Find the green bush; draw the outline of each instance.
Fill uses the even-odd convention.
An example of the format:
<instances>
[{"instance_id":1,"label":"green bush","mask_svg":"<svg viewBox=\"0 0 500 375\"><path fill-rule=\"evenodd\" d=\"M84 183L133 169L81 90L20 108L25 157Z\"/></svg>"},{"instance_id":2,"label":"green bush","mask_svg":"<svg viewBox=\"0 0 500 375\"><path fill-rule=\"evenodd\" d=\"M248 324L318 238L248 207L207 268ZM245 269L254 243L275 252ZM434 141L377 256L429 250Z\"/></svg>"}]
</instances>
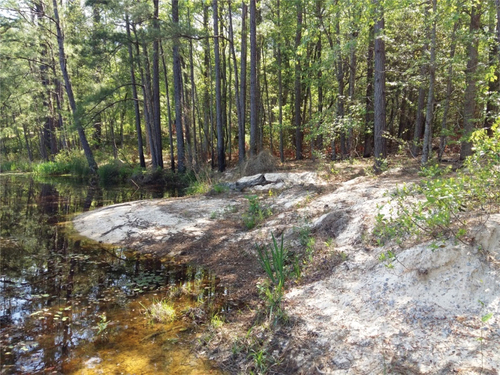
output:
<instances>
[{"instance_id":1,"label":"green bush","mask_svg":"<svg viewBox=\"0 0 500 375\"><path fill-rule=\"evenodd\" d=\"M100 166L98 170L99 179L100 183L106 186L107 185L122 183L132 176L134 172L133 168L119 161L115 160L110 163Z\"/></svg>"},{"instance_id":2,"label":"green bush","mask_svg":"<svg viewBox=\"0 0 500 375\"><path fill-rule=\"evenodd\" d=\"M31 172L33 169L32 164L27 160L20 159L20 160L3 161L0 165L0 172Z\"/></svg>"},{"instance_id":3,"label":"green bush","mask_svg":"<svg viewBox=\"0 0 500 375\"><path fill-rule=\"evenodd\" d=\"M55 161L44 162L39 164L34 167L35 174L43 176L55 176L68 174L78 178L88 177L90 174L90 169L84 156L76 153L62 152L55 156Z\"/></svg>"},{"instance_id":4,"label":"green bush","mask_svg":"<svg viewBox=\"0 0 500 375\"><path fill-rule=\"evenodd\" d=\"M474 145L474 154L466 159L463 168L458 171L454 177L443 177L434 166L432 171L426 173L431 178L412 186L405 185L394 192L390 203L389 216L379 213L376 218L376 225L373 233L379 244L392 238L400 243L407 239L413 238L421 240L432 239L442 239L453 237L464 242L471 219L478 217L487 218L487 214L498 211L500 203L500 131L498 122L493 128L493 136L489 137L484 130L479 130L473 133L471 139Z\"/></svg>"}]
</instances>

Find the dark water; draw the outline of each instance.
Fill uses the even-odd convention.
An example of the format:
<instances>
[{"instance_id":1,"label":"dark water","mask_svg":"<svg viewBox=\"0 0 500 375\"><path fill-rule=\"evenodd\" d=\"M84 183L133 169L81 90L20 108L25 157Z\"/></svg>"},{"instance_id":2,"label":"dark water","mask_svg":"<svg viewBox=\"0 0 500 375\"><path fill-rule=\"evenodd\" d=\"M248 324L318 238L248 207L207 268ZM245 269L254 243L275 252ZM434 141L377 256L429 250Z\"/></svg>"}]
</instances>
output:
<instances>
[{"instance_id":1,"label":"dark water","mask_svg":"<svg viewBox=\"0 0 500 375\"><path fill-rule=\"evenodd\" d=\"M106 205L141 199L167 197L176 193L163 190L140 191L132 187L112 189L92 188L67 181L38 182L29 177L18 175L0 175L0 374L35 374L39 373L70 374L191 374L220 373L209 363L193 356L189 349L189 343L196 333L191 320L184 317L194 315L213 314L219 307L217 301L222 293L217 286L217 279L203 270L175 264L168 260L141 256L126 249L108 247L80 238L71 232L69 222L76 213ZM173 306L177 318L171 322L159 323L144 311L158 301L167 301Z\"/></svg>"}]
</instances>

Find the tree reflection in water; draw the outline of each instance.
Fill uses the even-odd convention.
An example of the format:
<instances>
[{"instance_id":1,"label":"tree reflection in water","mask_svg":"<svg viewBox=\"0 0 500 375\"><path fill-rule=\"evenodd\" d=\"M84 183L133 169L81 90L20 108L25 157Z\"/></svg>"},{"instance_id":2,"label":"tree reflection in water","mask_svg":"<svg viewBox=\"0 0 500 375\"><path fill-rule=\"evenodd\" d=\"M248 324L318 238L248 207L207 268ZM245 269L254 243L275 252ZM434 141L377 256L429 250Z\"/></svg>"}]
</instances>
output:
<instances>
[{"instance_id":1,"label":"tree reflection in water","mask_svg":"<svg viewBox=\"0 0 500 375\"><path fill-rule=\"evenodd\" d=\"M60 223L68 222L75 213L109 204L154 197L165 196L165 191L139 192L134 188L108 189L65 183L39 183L27 176L0 176L0 290L0 373L41 373L49 370L66 373L76 373L87 367L94 367L108 357L110 349L131 353L128 344L136 350L159 357L165 357L164 349L157 353L151 348L142 351L138 346L149 344L141 339L153 328L146 324L139 303L146 305L152 300L151 294L166 295L169 289L180 284L190 283L197 286L186 301L188 305L197 301L215 299L215 284L205 287L216 278L201 271L184 266L180 267L151 257L147 258L125 250L108 247L82 239L70 233L70 229ZM96 336L104 315L108 320L110 333L103 341ZM172 332L178 334L183 330L181 324L171 328ZM127 344L127 337L135 338ZM176 352L183 353L179 347Z\"/></svg>"}]
</instances>

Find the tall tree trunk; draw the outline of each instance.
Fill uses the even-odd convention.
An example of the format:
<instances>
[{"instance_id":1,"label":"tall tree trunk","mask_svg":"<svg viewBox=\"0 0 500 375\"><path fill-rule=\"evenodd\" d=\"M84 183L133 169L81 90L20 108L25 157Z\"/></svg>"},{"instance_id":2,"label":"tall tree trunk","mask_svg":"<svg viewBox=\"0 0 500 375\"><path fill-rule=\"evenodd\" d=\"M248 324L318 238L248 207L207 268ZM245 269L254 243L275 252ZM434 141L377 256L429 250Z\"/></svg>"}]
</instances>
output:
<instances>
[{"instance_id":1,"label":"tall tree trunk","mask_svg":"<svg viewBox=\"0 0 500 375\"><path fill-rule=\"evenodd\" d=\"M301 92L301 74L300 56L298 54L298 49L299 49L302 37L302 23L303 19L302 0L298 0L296 4L297 8L297 20L295 42L295 48L297 52L296 57L297 60L295 64L295 132L296 154L296 159L300 161L303 157L302 149L303 137L301 110L302 93Z\"/></svg>"},{"instance_id":2,"label":"tall tree trunk","mask_svg":"<svg viewBox=\"0 0 500 375\"><path fill-rule=\"evenodd\" d=\"M468 156L472 155L472 145L469 138L474 129L475 119L477 84L477 79L476 74L478 63L478 55L479 33L481 25L480 21L481 17L481 5L473 4L471 10L471 16L469 32L470 34L470 39L467 46L468 58L466 72L466 86L464 98L464 128L461 145L460 156L460 160L464 160Z\"/></svg>"},{"instance_id":3,"label":"tall tree trunk","mask_svg":"<svg viewBox=\"0 0 500 375\"><path fill-rule=\"evenodd\" d=\"M192 109L191 107L193 138L193 161L196 165L198 162L198 153L196 125L196 99L195 97L196 89L194 77L194 69L193 46L193 41L194 40L190 39L190 70L191 92L191 103ZM188 12L189 23L190 28L191 26L191 18Z\"/></svg>"},{"instance_id":4,"label":"tall tree trunk","mask_svg":"<svg viewBox=\"0 0 500 375\"><path fill-rule=\"evenodd\" d=\"M167 69L165 59L165 55L163 49L161 41L160 43L160 47L162 58L162 62L164 74L165 88L166 93L167 109L168 120L169 136L170 160L170 168L172 172L175 172L175 161L174 152L173 135L172 122L171 113L170 94L169 89Z\"/></svg>"},{"instance_id":5,"label":"tall tree trunk","mask_svg":"<svg viewBox=\"0 0 500 375\"><path fill-rule=\"evenodd\" d=\"M134 60L132 50L132 43L130 29L129 15L127 13L126 18L126 29L128 40L128 49L130 69L132 88L133 100L134 104L135 120L136 129L138 145L138 152L140 163L141 168L146 168L145 160L144 156L142 135L139 105L136 83L134 68Z\"/></svg>"},{"instance_id":6,"label":"tall tree trunk","mask_svg":"<svg viewBox=\"0 0 500 375\"><path fill-rule=\"evenodd\" d=\"M153 96L153 113L154 119L153 128L156 156L157 166L153 165L154 168L157 167L163 168L162 144L161 121L160 101L159 76L159 4L159 0L153 0L154 9L153 22L153 28L156 34L153 43L153 73L152 86Z\"/></svg>"},{"instance_id":7,"label":"tall tree trunk","mask_svg":"<svg viewBox=\"0 0 500 375\"><path fill-rule=\"evenodd\" d=\"M319 120L317 124L317 129L319 133L318 137L313 141L319 150L323 149L323 135L321 129L323 122L322 114L323 110L323 102L324 98L323 85L323 73L321 68L317 70L317 89L318 95L317 110L320 115ZM322 36L320 33L316 46L316 57L315 55L316 64L321 67L322 65ZM316 0L316 18L319 20L322 25L323 0Z\"/></svg>"},{"instance_id":8,"label":"tall tree trunk","mask_svg":"<svg viewBox=\"0 0 500 375\"><path fill-rule=\"evenodd\" d=\"M210 129L212 128L211 103L210 85L211 83L210 50L209 38L206 38L204 42L204 68L203 72L204 80L203 105L204 118L203 133L204 133L202 145L202 153L204 156L204 161L208 157L210 144ZM203 9L203 27L206 33L209 33L208 25L209 21L208 6L204 4ZM212 159L212 169L213 167L213 157Z\"/></svg>"},{"instance_id":9,"label":"tall tree trunk","mask_svg":"<svg viewBox=\"0 0 500 375\"><path fill-rule=\"evenodd\" d=\"M173 64L174 86L175 109L176 119L177 154L178 164L178 171L182 173L186 172L184 148L184 139L182 123L182 79L181 63L180 59L179 46L180 45L179 36L176 34L173 39ZM178 0L172 0L172 19L177 31L179 24L179 13Z\"/></svg>"},{"instance_id":10,"label":"tall tree trunk","mask_svg":"<svg viewBox=\"0 0 500 375\"><path fill-rule=\"evenodd\" d=\"M73 116L74 124L77 130L80 140L83 149L91 172L92 174L96 174L98 167L96 163L91 149L89 145L83 128L80 120L80 116L77 112L77 106L72 87L70 78L66 64L66 56L64 46L64 37L62 31L59 17L57 0L53 0L54 16L56 26L57 38L59 50L59 61L70 106Z\"/></svg>"},{"instance_id":11,"label":"tall tree trunk","mask_svg":"<svg viewBox=\"0 0 500 375\"><path fill-rule=\"evenodd\" d=\"M144 89L144 96L145 110L147 110L147 124L146 126L148 134L151 158L153 168L159 167L159 163L157 159L157 149L156 151L157 144L155 141L154 118L153 98L153 94L151 84L151 69L147 45L144 41L142 44L142 58L144 67L141 67L141 74L142 82Z\"/></svg>"},{"instance_id":12,"label":"tall tree trunk","mask_svg":"<svg viewBox=\"0 0 500 375\"><path fill-rule=\"evenodd\" d=\"M350 36L350 45L349 68L349 87L348 91L349 97L349 107L351 108L354 103L355 88L356 72L357 65L356 52L356 47L357 31L353 31ZM348 141L347 146L348 152L350 156L354 156L353 153L355 152L354 147L354 136L353 127L349 125L348 134ZM357 25L353 25L354 29L357 29ZM348 112L353 112L350 108Z\"/></svg>"},{"instance_id":13,"label":"tall tree trunk","mask_svg":"<svg viewBox=\"0 0 500 375\"><path fill-rule=\"evenodd\" d=\"M241 51L240 62L241 66L240 73L240 82L239 99L241 115L239 122L238 134L239 162L241 165L245 160L245 141L246 99L247 83L247 34L247 6L242 0L242 11L241 20L242 24L241 29Z\"/></svg>"},{"instance_id":14,"label":"tall tree trunk","mask_svg":"<svg viewBox=\"0 0 500 375\"><path fill-rule=\"evenodd\" d=\"M421 165L426 165L430 157L432 146L432 124L433 116L434 96L435 76L436 44L436 14L437 0L430 0L432 7L432 28L430 33L431 35L431 49L429 69L429 87L427 105L424 137Z\"/></svg>"},{"instance_id":15,"label":"tall tree trunk","mask_svg":"<svg viewBox=\"0 0 500 375\"><path fill-rule=\"evenodd\" d=\"M277 55L278 63L278 95L279 117L278 121L279 123L279 141L280 155L280 159L283 164L284 160L284 145L283 122L283 94L282 71L282 67L281 44L281 36L278 35ZM280 31L281 27L280 1L281 0L277 0L277 18L278 28Z\"/></svg>"},{"instance_id":16,"label":"tall tree trunk","mask_svg":"<svg viewBox=\"0 0 500 375\"><path fill-rule=\"evenodd\" d=\"M375 35L374 48L374 153L375 161L374 168L376 172L381 172L383 163L386 156L386 142L384 136L384 132L386 128L386 110L385 87L385 44L383 36L384 30L384 22L383 9L380 0L374 0L377 14L374 30Z\"/></svg>"},{"instance_id":17,"label":"tall tree trunk","mask_svg":"<svg viewBox=\"0 0 500 375\"><path fill-rule=\"evenodd\" d=\"M420 142L424 125L425 117L424 119L425 96L426 91L424 86L424 82L421 82L419 89L418 101L417 106L417 112L415 124L413 140L412 149L412 153L414 157L417 157L420 151ZM422 65L421 69L421 73L422 79L425 74L425 67L426 66ZM424 52L428 50L427 45L424 48Z\"/></svg>"},{"instance_id":18,"label":"tall tree trunk","mask_svg":"<svg viewBox=\"0 0 500 375\"><path fill-rule=\"evenodd\" d=\"M256 0L250 0L250 156L255 156L257 151L258 125L258 98L257 75L257 47L256 24Z\"/></svg>"},{"instance_id":19,"label":"tall tree trunk","mask_svg":"<svg viewBox=\"0 0 500 375\"><path fill-rule=\"evenodd\" d=\"M219 25L217 0L213 0L212 4L213 8L213 24L215 37L214 40L215 77L216 91L215 93L216 97L216 117L217 139L217 145L218 167L219 172L223 172L225 169L225 160L224 139L221 96L221 73L219 49Z\"/></svg>"},{"instance_id":20,"label":"tall tree trunk","mask_svg":"<svg viewBox=\"0 0 500 375\"><path fill-rule=\"evenodd\" d=\"M447 86L446 91L445 102L441 127L440 143L439 150L438 159L440 162L444 153L447 141L448 125L447 127L448 114L450 106L451 98L453 87L453 61L455 54L457 42L456 35L460 23L458 19L454 25L453 31L451 37L451 43L449 61L448 69L447 74Z\"/></svg>"},{"instance_id":21,"label":"tall tree trunk","mask_svg":"<svg viewBox=\"0 0 500 375\"><path fill-rule=\"evenodd\" d=\"M374 91L374 41L375 37L374 30L374 26L370 26L368 51L367 60L367 82L365 104L365 119L364 142L363 158L367 158L371 156L373 145L372 146L373 141L374 111L374 97L373 99Z\"/></svg>"},{"instance_id":22,"label":"tall tree trunk","mask_svg":"<svg viewBox=\"0 0 500 375\"><path fill-rule=\"evenodd\" d=\"M337 53L337 57L335 61L336 67L336 75L338 86L337 111L337 116L342 123L342 127L340 129L340 154L342 159L346 156L347 152L345 132L343 119L345 115L345 107L344 88L345 84L344 82L345 74L344 63L344 58L342 52L341 38L340 21L341 16L339 8L336 15L335 27L337 42L337 46L339 50ZM336 2L337 8L339 5L338 0Z\"/></svg>"},{"instance_id":23,"label":"tall tree trunk","mask_svg":"<svg viewBox=\"0 0 500 375\"><path fill-rule=\"evenodd\" d=\"M241 132L241 124L244 123L242 118L243 116L241 103L240 98L240 93L239 80L237 60L236 55L234 43L234 35L232 17L232 5L230 0L228 1L229 21L229 33L231 53L233 62L233 66L235 81L235 98L237 114L238 124L238 160L240 164L244 159L245 152L244 147L244 128ZM242 16L242 22L244 22L243 14ZM231 156L231 149L230 151L230 158ZM240 138L243 136L243 139ZM231 132L230 137L231 139Z\"/></svg>"}]
</instances>

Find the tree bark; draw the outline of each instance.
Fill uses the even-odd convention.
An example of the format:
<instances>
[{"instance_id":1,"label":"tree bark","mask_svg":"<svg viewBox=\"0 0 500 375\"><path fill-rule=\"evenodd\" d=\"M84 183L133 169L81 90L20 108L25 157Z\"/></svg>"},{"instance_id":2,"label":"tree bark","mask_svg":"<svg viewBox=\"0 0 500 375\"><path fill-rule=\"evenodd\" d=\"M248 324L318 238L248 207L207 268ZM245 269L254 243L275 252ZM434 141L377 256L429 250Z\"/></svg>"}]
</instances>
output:
<instances>
[{"instance_id":1,"label":"tree bark","mask_svg":"<svg viewBox=\"0 0 500 375\"><path fill-rule=\"evenodd\" d=\"M96 175L98 167L88 142L83 128L81 124L80 118L70 79L66 64L66 56L64 46L64 38L60 23L57 0L53 0L54 16L56 26L57 38L59 50L59 61L65 84L66 91L73 117L74 123L78 133L80 141L86 157L91 173Z\"/></svg>"},{"instance_id":2,"label":"tree bark","mask_svg":"<svg viewBox=\"0 0 500 375\"><path fill-rule=\"evenodd\" d=\"M456 35L460 23L458 19L454 25L453 31L451 37L451 43L449 61L448 69L447 74L447 86L446 91L445 102L441 127L440 143L438 156L438 160L441 161L444 153L447 141L448 125L447 127L448 114L450 106L451 98L453 87L453 60L455 55L457 42Z\"/></svg>"},{"instance_id":3,"label":"tree bark","mask_svg":"<svg viewBox=\"0 0 500 375\"><path fill-rule=\"evenodd\" d=\"M383 9L379 0L373 0L377 10L377 17L374 29L375 36L374 47L374 153L375 161L374 168L376 172L380 172L386 155L386 142L384 136L384 132L386 128L386 110L385 87L385 43L383 38L384 26L384 22Z\"/></svg>"},{"instance_id":4,"label":"tree bark","mask_svg":"<svg viewBox=\"0 0 500 375\"><path fill-rule=\"evenodd\" d=\"M258 124L258 98L257 75L257 47L256 24L256 0L250 0L250 151L250 156L255 156L257 152Z\"/></svg>"},{"instance_id":5,"label":"tree bark","mask_svg":"<svg viewBox=\"0 0 500 375\"><path fill-rule=\"evenodd\" d=\"M219 27L217 0L213 0L212 4L213 8L213 24L215 37L214 40L215 77L216 91L215 93L216 97L216 117L217 139L217 145L218 167L219 172L223 172L225 169L225 160L224 139L221 96L221 80L219 46Z\"/></svg>"},{"instance_id":6,"label":"tree bark","mask_svg":"<svg viewBox=\"0 0 500 375\"><path fill-rule=\"evenodd\" d=\"M367 82L365 104L365 120L364 143L363 157L366 158L370 157L373 149L373 140L374 108L374 87L373 89L374 81L374 27L370 25L368 50L367 61Z\"/></svg>"},{"instance_id":7,"label":"tree bark","mask_svg":"<svg viewBox=\"0 0 500 375\"><path fill-rule=\"evenodd\" d=\"M470 34L470 40L467 46L468 58L466 72L466 88L464 96L464 126L461 145L460 156L460 160L464 160L468 156L472 155L472 144L469 139L474 129L475 119L476 102L475 102L477 90L477 79L476 74L478 63L478 55L479 33L481 25L480 21L481 17L481 6L473 5L471 9L471 15L469 32Z\"/></svg>"},{"instance_id":8,"label":"tree bark","mask_svg":"<svg viewBox=\"0 0 500 375\"><path fill-rule=\"evenodd\" d=\"M175 172L175 158L174 154L173 133L172 124L171 111L170 94L169 89L167 69L166 65L164 52L161 41L160 43L160 47L162 58L162 62L164 74L165 86L167 106L167 113L169 133L170 160L170 168L172 172Z\"/></svg>"},{"instance_id":9,"label":"tree bark","mask_svg":"<svg viewBox=\"0 0 500 375\"><path fill-rule=\"evenodd\" d=\"M134 60L132 50L132 43L131 38L129 17L127 13L126 18L126 29L128 40L128 51L130 63L130 72L131 76L132 90L134 105L135 121L137 137L138 145L138 152L140 163L141 168L146 168L145 160L144 156L142 135L139 105L134 68Z\"/></svg>"},{"instance_id":10,"label":"tree bark","mask_svg":"<svg viewBox=\"0 0 500 375\"><path fill-rule=\"evenodd\" d=\"M301 72L300 57L298 53L302 37L302 24L303 18L302 1L300 0L297 3L297 19L295 43L296 52L295 75L295 132L296 154L296 159L299 160L303 159L302 149L303 137L301 107L302 96L301 89L301 78L302 73Z\"/></svg>"},{"instance_id":11,"label":"tree bark","mask_svg":"<svg viewBox=\"0 0 500 375\"><path fill-rule=\"evenodd\" d=\"M233 62L233 66L235 81L235 98L237 114L238 124L238 159L240 164L244 159L245 152L244 147L244 131L245 130L241 131L242 118L243 116L241 103L240 98L240 92L239 81L238 68L235 49L234 42L234 36L232 16L232 5L230 0L228 1L229 19L229 32L231 53ZM242 22L244 22L243 14L242 16ZM243 139L240 138L243 136ZM231 156L231 149L230 154Z\"/></svg>"},{"instance_id":12,"label":"tree bark","mask_svg":"<svg viewBox=\"0 0 500 375\"><path fill-rule=\"evenodd\" d=\"M433 9L432 16L431 42L431 49L429 69L429 87L427 103L426 116L423 147L421 162L422 165L426 165L431 155L432 143L432 123L433 117L434 95L435 77L436 47L436 16L437 0L430 0Z\"/></svg>"},{"instance_id":13,"label":"tree bark","mask_svg":"<svg viewBox=\"0 0 500 375\"><path fill-rule=\"evenodd\" d=\"M245 144L245 129L246 111L247 71L247 21L246 23L247 15L247 6L242 0L242 13L241 44L241 51L240 62L241 66L240 73L240 86L239 97L241 116L239 123L238 136L239 146L239 163L242 164L245 160L246 155Z\"/></svg>"},{"instance_id":14,"label":"tree bark","mask_svg":"<svg viewBox=\"0 0 500 375\"><path fill-rule=\"evenodd\" d=\"M159 0L153 0L154 9L153 22L153 28L156 34L153 43L153 74L152 81L153 103L153 141L155 144L156 159L157 166L153 164L153 168L159 167L163 169L162 143L161 122L160 100L159 77L159 10Z\"/></svg>"},{"instance_id":15,"label":"tree bark","mask_svg":"<svg viewBox=\"0 0 500 375\"><path fill-rule=\"evenodd\" d=\"M178 34L176 34L173 39L173 64L174 86L175 109L176 119L177 154L178 164L178 171L183 174L186 170L184 148L184 139L182 123L182 86L181 66L179 48L180 43ZM179 15L178 0L172 0L172 19L177 29L179 25Z\"/></svg>"}]
</instances>

